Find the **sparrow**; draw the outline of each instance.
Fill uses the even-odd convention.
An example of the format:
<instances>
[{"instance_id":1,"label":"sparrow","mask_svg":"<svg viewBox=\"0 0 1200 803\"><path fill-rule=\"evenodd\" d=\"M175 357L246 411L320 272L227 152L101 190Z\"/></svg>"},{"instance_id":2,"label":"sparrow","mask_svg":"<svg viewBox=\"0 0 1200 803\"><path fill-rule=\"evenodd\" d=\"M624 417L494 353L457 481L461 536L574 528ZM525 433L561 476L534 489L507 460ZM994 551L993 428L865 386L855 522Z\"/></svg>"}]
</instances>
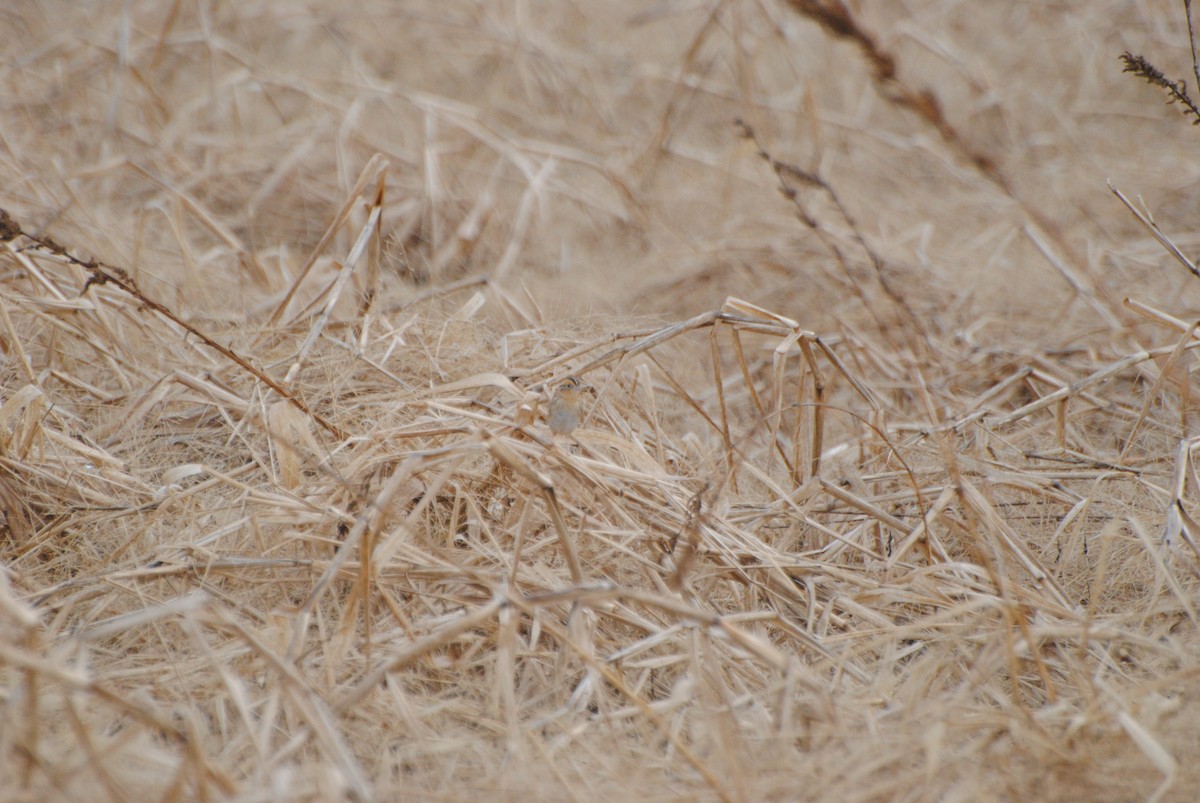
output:
<instances>
[{"instance_id":1,"label":"sparrow","mask_svg":"<svg viewBox=\"0 0 1200 803\"><path fill-rule=\"evenodd\" d=\"M547 419L547 423L552 432L556 434L567 435L579 426L583 413L583 403L584 387L576 377L568 377L557 385L554 396L550 402Z\"/></svg>"}]
</instances>

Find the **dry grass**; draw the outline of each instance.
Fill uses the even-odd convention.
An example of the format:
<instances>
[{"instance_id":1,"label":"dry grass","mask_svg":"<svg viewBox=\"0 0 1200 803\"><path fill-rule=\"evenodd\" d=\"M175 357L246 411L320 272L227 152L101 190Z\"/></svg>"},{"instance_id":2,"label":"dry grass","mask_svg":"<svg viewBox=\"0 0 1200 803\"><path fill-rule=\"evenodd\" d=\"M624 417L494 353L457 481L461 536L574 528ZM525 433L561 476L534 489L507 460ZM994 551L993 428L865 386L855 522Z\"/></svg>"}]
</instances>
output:
<instances>
[{"instance_id":1,"label":"dry grass","mask_svg":"<svg viewBox=\"0 0 1200 803\"><path fill-rule=\"evenodd\" d=\"M1190 799L1197 784L1200 553L1192 380L1197 352L1194 129L1151 88L1122 73L1121 52L1142 53L1172 81L1190 71L1187 30L1176 4L1135 2L841 4L803 0L695 4L367 3L354 4L14 3L4 13L0 240L0 797L7 799L885 799ZM553 437L543 422L548 388L573 373L596 389L582 427Z\"/></svg>"}]
</instances>

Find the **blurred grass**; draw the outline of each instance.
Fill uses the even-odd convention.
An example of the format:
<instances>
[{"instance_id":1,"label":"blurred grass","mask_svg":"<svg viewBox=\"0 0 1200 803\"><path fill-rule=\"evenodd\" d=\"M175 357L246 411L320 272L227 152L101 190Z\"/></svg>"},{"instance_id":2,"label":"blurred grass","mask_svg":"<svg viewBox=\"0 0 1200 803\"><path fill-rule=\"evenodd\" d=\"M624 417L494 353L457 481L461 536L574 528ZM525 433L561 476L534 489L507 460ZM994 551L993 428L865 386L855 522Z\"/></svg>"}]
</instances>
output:
<instances>
[{"instance_id":1,"label":"blurred grass","mask_svg":"<svg viewBox=\"0 0 1200 803\"><path fill-rule=\"evenodd\" d=\"M0 790L5 798L367 798L712 799L1189 798L1197 641L1192 379L1197 283L1104 186L1109 179L1186 255L1197 196L1190 126L1122 68L1121 52L1143 53L1169 76L1189 75L1187 32L1175 3L1073 3L1029 7L931 2L844 11L867 39L854 43L813 21L818 3L615 4L201 4L16 2L6 9L0 204L21 228L0 253L0 557ZM555 438L542 422L549 387L571 373L597 389L582 428Z\"/></svg>"}]
</instances>

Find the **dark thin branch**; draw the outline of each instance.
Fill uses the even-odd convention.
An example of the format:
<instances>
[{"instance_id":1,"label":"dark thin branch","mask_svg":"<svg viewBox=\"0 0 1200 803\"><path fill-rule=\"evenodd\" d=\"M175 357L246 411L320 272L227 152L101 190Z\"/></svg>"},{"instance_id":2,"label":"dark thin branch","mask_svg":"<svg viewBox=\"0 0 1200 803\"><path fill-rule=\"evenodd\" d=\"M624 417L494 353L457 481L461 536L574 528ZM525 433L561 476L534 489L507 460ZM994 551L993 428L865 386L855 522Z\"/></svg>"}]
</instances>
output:
<instances>
[{"instance_id":1,"label":"dark thin branch","mask_svg":"<svg viewBox=\"0 0 1200 803\"><path fill-rule=\"evenodd\" d=\"M1120 57L1125 64L1124 72L1132 73L1144 79L1149 83L1165 90L1168 95L1168 104L1179 103L1185 107L1184 112L1185 116L1191 115L1193 125L1200 125L1200 109L1187 93L1185 80L1174 81L1166 77L1162 72L1143 57L1126 51ZM1189 29L1191 23L1189 2ZM1196 46L1193 39L1193 56Z\"/></svg>"},{"instance_id":2,"label":"dark thin branch","mask_svg":"<svg viewBox=\"0 0 1200 803\"><path fill-rule=\"evenodd\" d=\"M1197 80L1197 85L1200 86L1200 65L1197 61L1197 46L1195 30L1192 13L1192 4L1191 0L1184 0L1185 9L1188 25L1189 37L1193 67L1193 73Z\"/></svg>"},{"instance_id":3,"label":"dark thin branch","mask_svg":"<svg viewBox=\"0 0 1200 803\"><path fill-rule=\"evenodd\" d=\"M88 272L89 276L84 285L81 295L94 285L113 284L165 318L179 326L262 382L337 438L343 439L347 436L342 430L311 409L295 395L244 358L180 318L168 308L144 294L124 269L95 259L81 260L73 256L63 247L48 236L39 236L25 232L6 210L0 208L0 242L8 242L22 236L34 243L29 249L43 251L62 258Z\"/></svg>"},{"instance_id":4,"label":"dark thin branch","mask_svg":"<svg viewBox=\"0 0 1200 803\"><path fill-rule=\"evenodd\" d=\"M852 236L869 260L880 286L891 301L906 315L917 331L927 334L919 317L901 294L889 283L883 262L863 237L854 219L833 188L818 174L777 159L762 144L753 128L743 120L737 119L735 123L743 137L751 141L757 150L759 156L773 171L778 181L780 193L793 205L800 220L820 237L849 276L853 281L853 273L845 256L835 242L802 204L794 183L815 187L827 196L850 230ZM870 312L875 315L865 295L860 292L861 300Z\"/></svg>"}]
</instances>

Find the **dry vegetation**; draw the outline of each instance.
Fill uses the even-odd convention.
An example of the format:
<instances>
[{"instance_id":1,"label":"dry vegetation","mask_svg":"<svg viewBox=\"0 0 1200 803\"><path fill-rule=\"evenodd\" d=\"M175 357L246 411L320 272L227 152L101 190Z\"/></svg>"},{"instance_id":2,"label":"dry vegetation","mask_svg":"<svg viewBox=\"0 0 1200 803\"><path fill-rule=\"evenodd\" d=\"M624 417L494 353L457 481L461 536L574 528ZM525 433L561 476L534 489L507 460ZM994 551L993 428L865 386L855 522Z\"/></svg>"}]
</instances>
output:
<instances>
[{"instance_id":1,"label":"dry vegetation","mask_svg":"<svg viewBox=\"0 0 1200 803\"><path fill-rule=\"evenodd\" d=\"M1191 453L1200 279L1188 261L1200 202L1196 131L1159 90L1194 72L1182 4L1125 0L1043 3L793 0L634 3L16 2L4 7L0 303L0 797L6 800L673 799L1191 799L1200 780L1199 490ZM553 437L543 421L549 388L572 373L595 388L582 427ZM1121 72L1126 50L1162 69L1157 89Z\"/></svg>"}]
</instances>

